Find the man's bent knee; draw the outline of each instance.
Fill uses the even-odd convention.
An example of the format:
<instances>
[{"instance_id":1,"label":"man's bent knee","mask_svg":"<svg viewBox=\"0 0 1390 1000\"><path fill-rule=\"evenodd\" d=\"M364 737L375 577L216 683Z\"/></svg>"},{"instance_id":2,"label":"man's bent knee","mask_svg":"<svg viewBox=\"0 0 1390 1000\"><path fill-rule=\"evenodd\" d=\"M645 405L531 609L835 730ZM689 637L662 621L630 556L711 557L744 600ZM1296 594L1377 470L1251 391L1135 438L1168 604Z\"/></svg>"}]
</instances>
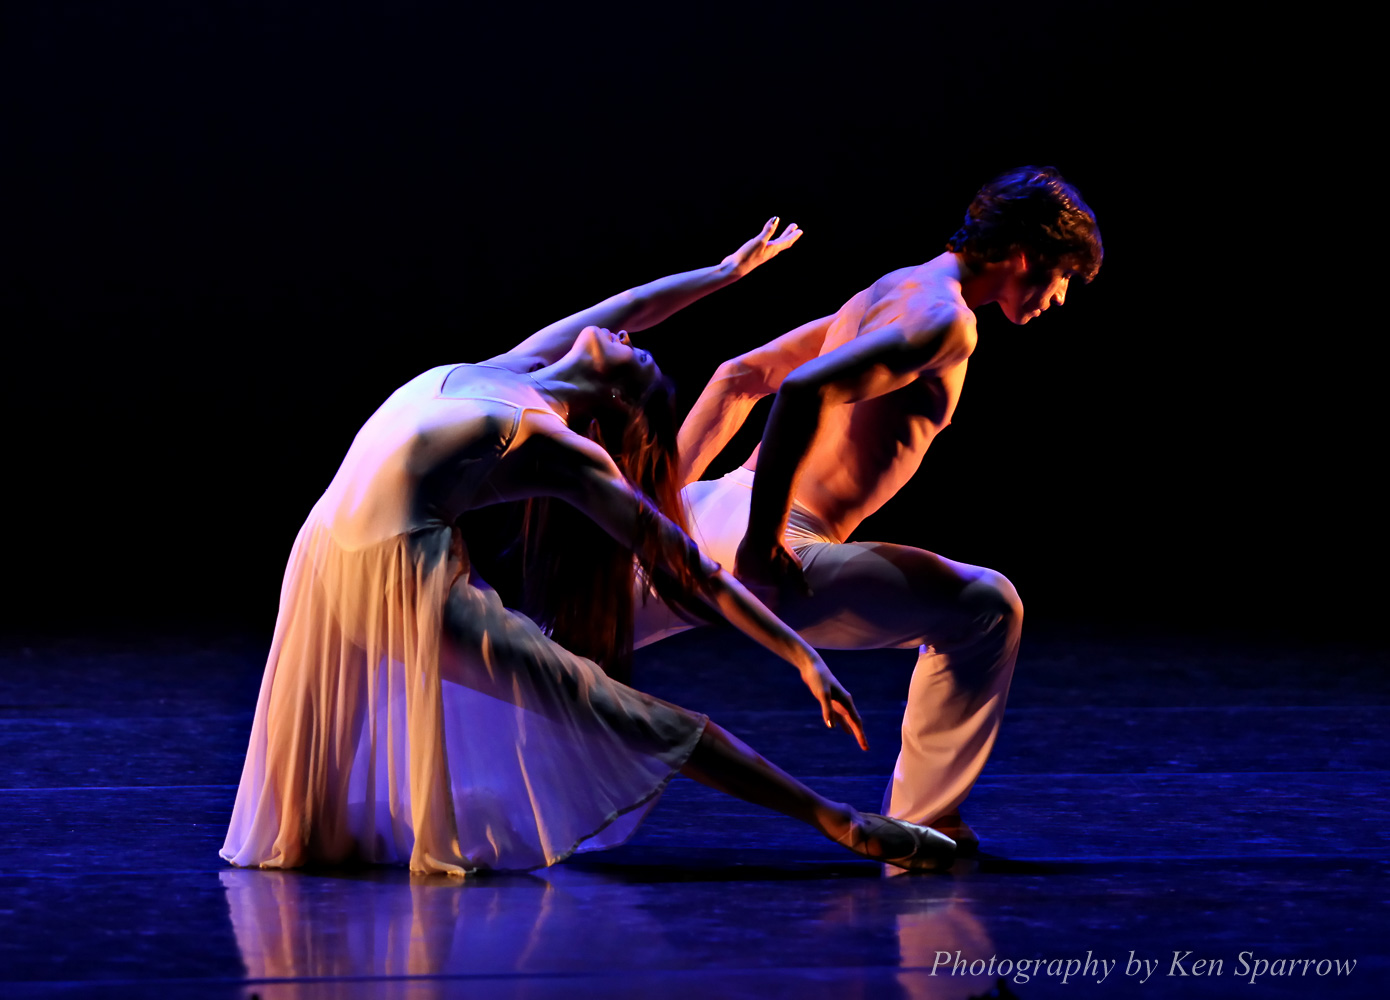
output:
<instances>
[{"instance_id":1,"label":"man's bent knee","mask_svg":"<svg viewBox=\"0 0 1390 1000\"><path fill-rule=\"evenodd\" d=\"M1018 631L1021 627L1023 616L1023 605L1016 589L1006 577L992 570L981 570L976 577L962 589L961 602L970 617L972 632L977 635L993 633L1007 634Z\"/></svg>"}]
</instances>

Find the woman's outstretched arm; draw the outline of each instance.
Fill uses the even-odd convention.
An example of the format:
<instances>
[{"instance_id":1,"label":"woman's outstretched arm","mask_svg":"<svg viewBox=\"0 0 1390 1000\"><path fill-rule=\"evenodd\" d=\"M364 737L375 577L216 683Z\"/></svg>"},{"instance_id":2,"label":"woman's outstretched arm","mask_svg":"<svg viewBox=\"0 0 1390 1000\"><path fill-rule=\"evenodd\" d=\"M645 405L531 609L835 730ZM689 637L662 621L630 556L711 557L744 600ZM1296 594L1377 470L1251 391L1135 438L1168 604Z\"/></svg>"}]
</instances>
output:
<instances>
[{"instance_id":1,"label":"woman's outstretched arm","mask_svg":"<svg viewBox=\"0 0 1390 1000\"><path fill-rule=\"evenodd\" d=\"M537 331L506 353L488 360L509 367L508 360L542 361L550 365L566 354L581 331L590 326L633 332L649 328L702 297L737 280L790 246L800 238L801 230L793 223L779 237L771 238L779 220L775 217L768 221L759 233L716 265L672 275L626 290Z\"/></svg>"},{"instance_id":2,"label":"woman's outstretched arm","mask_svg":"<svg viewBox=\"0 0 1390 1000\"><path fill-rule=\"evenodd\" d=\"M815 651L729 573L700 552L693 541L628 484L607 453L594 442L567 430L550 435L557 452L544 463L548 480L544 491L575 506L624 546L663 553L688 553L699 585L695 597L704 601L741 632L797 668L802 679L820 704L825 725L838 727L853 735L863 749L868 749L862 722L851 697ZM679 579L681 567L665 565ZM647 534L658 532L655 546Z\"/></svg>"}]
</instances>

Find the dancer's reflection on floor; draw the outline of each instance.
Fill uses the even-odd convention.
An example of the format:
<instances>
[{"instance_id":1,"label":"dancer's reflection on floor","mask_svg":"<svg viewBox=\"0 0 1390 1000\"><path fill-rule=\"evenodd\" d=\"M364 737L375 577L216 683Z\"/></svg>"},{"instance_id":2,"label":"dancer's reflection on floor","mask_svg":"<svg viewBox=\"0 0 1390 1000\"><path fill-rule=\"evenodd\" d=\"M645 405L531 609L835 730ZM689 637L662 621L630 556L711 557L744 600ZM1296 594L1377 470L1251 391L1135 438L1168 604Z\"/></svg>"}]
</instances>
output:
<instances>
[{"instance_id":1,"label":"dancer's reflection on floor","mask_svg":"<svg viewBox=\"0 0 1390 1000\"><path fill-rule=\"evenodd\" d=\"M887 922L896 930L899 971L896 978L902 1000L963 1000L990 994L997 977L968 975L969 961L996 954L996 946L984 922L974 913L967 882L956 877L968 873L971 862L958 862L950 876L930 878L916 877L884 866L884 880L856 882L826 912L825 923L835 925L881 927ZM968 965L961 973L950 974L950 966L937 963L938 953L947 953L954 959L958 951Z\"/></svg>"},{"instance_id":2,"label":"dancer's reflection on floor","mask_svg":"<svg viewBox=\"0 0 1390 1000\"><path fill-rule=\"evenodd\" d=\"M869 963L863 979L848 979L845 1000L872 995L875 1000L959 1000L988 993L992 978L930 973L940 951L972 959L996 953L989 931L972 910L966 883L951 877L854 878L814 883L831 900L818 920L811 912L772 939L749 939L755 954L721 954L731 943L687 938L693 927L663 923L664 907L652 908L652 881L592 872L567 872L564 881L521 874L448 879L381 868L355 872L228 870L220 873L250 992L268 1000L320 1000L335 980L350 996L369 979L373 1000L425 1000L457 994L461 977L472 977L474 985L545 991L545 982L523 978L598 968L658 974L731 962L757 977L766 961L805 973L824 963L840 966L843 948ZM896 962L899 971L886 981L877 974ZM749 885L730 883L729 893L750 893Z\"/></svg>"},{"instance_id":3,"label":"dancer's reflection on floor","mask_svg":"<svg viewBox=\"0 0 1390 1000\"><path fill-rule=\"evenodd\" d=\"M604 893L600 902L538 877L523 874L493 875L459 880L376 868L365 872L320 874L308 871L228 870L218 874L226 891L233 928L248 980L354 977L503 976L514 973L569 972L578 964L619 967L671 960L672 950L650 917L612 893ZM409 991L411 1000L434 995L417 979ZM459 985L456 979L438 981L440 996ZM294 997L294 991L279 988L261 997ZM383 997L407 984L382 982Z\"/></svg>"}]
</instances>

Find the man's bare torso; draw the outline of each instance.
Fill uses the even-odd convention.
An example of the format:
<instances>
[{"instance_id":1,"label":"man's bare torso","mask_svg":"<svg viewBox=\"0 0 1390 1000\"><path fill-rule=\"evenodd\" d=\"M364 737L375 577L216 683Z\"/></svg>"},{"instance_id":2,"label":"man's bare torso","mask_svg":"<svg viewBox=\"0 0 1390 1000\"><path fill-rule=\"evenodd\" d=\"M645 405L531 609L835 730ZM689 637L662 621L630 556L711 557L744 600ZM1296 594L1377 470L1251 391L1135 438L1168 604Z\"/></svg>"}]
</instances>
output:
<instances>
[{"instance_id":1,"label":"man's bare torso","mask_svg":"<svg viewBox=\"0 0 1390 1000\"><path fill-rule=\"evenodd\" d=\"M935 436L950 423L961 393L968 360L962 358L944 367L923 370L909 383L877 398L830 408L797 480L796 500L823 519L839 539L846 540L861 522L888 501L917 470ZM960 286L941 257L918 266L893 271L850 299L837 313L826 333L820 352L821 356L850 341L901 319L904 314L940 314L942 304L969 312L960 295ZM755 470L758 454L756 448L743 467Z\"/></svg>"}]
</instances>

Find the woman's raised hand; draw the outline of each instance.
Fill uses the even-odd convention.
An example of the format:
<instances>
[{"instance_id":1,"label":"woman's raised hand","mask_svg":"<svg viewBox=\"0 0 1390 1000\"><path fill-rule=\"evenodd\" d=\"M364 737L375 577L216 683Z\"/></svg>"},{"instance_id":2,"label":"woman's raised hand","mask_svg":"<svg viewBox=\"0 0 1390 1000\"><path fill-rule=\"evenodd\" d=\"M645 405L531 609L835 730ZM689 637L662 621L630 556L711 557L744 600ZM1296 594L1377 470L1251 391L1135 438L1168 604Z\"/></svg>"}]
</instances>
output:
<instances>
[{"instance_id":1,"label":"woman's raised hand","mask_svg":"<svg viewBox=\"0 0 1390 1000\"><path fill-rule=\"evenodd\" d=\"M863 729L863 724L852 698L817 654L814 661L801 669L801 678L821 705L823 720L827 727L835 726L852 735L864 751L869 749Z\"/></svg>"},{"instance_id":2,"label":"woman's raised hand","mask_svg":"<svg viewBox=\"0 0 1390 1000\"><path fill-rule=\"evenodd\" d=\"M796 224L791 224L774 240L772 236L780 220L774 216L765 224L760 233L724 259L723 264L732 264L738 275L742 276L791 246L800 238L802 232Z\"/></svg>"}]
</instances>

